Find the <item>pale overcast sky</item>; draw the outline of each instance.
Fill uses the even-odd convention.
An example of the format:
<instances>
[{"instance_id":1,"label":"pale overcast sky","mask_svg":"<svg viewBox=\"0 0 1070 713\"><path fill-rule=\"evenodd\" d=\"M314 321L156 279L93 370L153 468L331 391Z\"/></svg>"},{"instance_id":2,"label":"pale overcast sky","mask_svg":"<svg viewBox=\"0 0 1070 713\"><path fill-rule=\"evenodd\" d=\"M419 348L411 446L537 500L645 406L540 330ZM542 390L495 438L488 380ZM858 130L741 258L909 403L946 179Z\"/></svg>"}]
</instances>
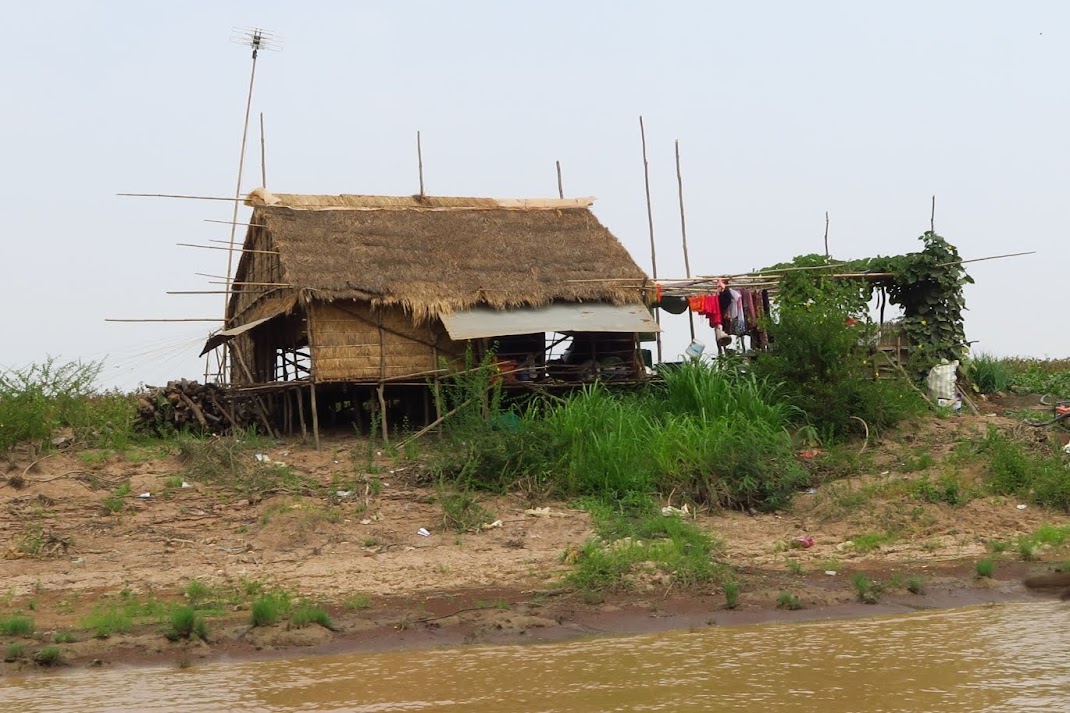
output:
<instances>
[{"instance_id":1,"label":"pale overcast sky","mask_svg":"<svg viewBox=\"0 0 1070 713\"><path fill-rule=\"evenodd\" d=\"M197 354L211 324L107 324L104 317L214 317L222 312L223 296L165 296L165 290L219 289L193 273L223 274L227 253L176 247L175 243L227 239L230 213L228 203L115 197L123 191L232 196L249 69L249 51L229 41L233 27L258 25L284 36L283 52L261 54L253 103L254 125L243 191L260 184L256 113L266 114L268 188L279 192L411 194L417 191L415 131L422 130L427 191L432 194L525 197L556 196L555 159L562 162L566 195L596 196L595 213L650 271L638 115L647 125L660 275L683 276L672 140L681 140L692 267L698 275L738 272L821 250L825 210L831 213L831 252L840 259L918 250L917 236L928 228L930 195L937 195L936 228L968 258L1030 249L1038 255L971 265L977 284L967 289L967 334L977 348L1001 355L1069 356L1066 292L1070 178L1070 3L1060 2L512 2L39 2L4 2L5 34L0 50L5 98L0 116L0 186L8 212L3 231L3 366L20 366L46 357L108 359L104 383L126 387L204 373ZM667 316L666 357L679 354L687 342L687 318Z\"/></svg>"}]
</instances>

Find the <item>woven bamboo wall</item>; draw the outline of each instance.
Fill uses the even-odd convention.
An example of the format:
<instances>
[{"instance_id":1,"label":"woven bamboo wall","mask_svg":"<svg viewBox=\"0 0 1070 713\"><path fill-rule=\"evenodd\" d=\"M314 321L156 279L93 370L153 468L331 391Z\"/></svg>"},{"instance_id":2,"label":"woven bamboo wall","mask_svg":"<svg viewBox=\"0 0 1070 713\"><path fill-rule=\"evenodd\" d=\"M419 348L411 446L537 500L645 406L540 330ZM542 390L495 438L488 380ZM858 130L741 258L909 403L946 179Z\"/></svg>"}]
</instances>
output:
<instances>
[{"instance_id":1,"label":"woven bamboo wall","mask_svg":"<svg viewBox=\"0 0 1070 713\"><path fill-rule=\"evenodd\" d=\"M277 249L266 230L251 226L243 248L265 252L247 252L242 254L235 277L235 283L260 283L248 285L235 284L229 312L233 325L239 325L256 317L248 317L259 304L267 300L273 300L293 292L291 288L282 288L269 286L277 284L285 284L282 265L278 254L271 254Z\"/></svg>"},{"instance_id":2,"label":"woven bamboo wall","mask_svg":"<svg viewBox=\"0 0 1070 713\"><path fill-rule=\"evenodd\" d=\"M313 368L317 382L376 382L382 379L394 379L424 373L439 367L435 360L436 350L439 357L453 359L463 353L463 348L449 339L440 323L436 322L431 325L418 325L400 308L375 309L365 302L341 301L326 303L317 301L311 304L309 323Z\"/></svg>"}]
</instances>

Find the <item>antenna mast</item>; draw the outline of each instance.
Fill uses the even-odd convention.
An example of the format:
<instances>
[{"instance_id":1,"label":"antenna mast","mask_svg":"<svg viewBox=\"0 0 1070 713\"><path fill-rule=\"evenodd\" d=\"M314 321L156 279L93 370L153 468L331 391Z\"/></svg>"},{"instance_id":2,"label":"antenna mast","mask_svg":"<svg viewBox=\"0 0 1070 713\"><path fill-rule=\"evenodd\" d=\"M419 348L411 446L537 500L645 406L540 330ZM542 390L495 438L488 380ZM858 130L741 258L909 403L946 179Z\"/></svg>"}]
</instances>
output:
<instances>
[{"instance_id":1,"label":"antenna mast","mask_svg":"<svg viewBox=\"0 0 1070 713\"><path fill-rule=\"evenodd\" d=\"M281 38L258 27L234 28L230 40L251 48L251 71L244 118L235 195L233 206L226 273L227 279L224 300L224 320L225 320L229 306L238 211L241 200L241 188L247 141L248 128L258 55L260 50L281 50ZM224 371L225 360L221 366L221 377Z\"/></svg>"}]
</instances>

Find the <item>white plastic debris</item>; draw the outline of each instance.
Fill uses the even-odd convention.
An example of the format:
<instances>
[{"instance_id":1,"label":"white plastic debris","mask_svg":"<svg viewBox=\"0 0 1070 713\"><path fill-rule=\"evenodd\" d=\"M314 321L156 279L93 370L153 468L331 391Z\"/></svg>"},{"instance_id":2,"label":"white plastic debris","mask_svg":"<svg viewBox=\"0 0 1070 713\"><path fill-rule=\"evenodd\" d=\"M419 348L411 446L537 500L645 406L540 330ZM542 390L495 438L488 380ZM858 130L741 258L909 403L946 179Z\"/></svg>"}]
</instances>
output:
<instances>
[{"instance_id":1,"label":"white plastic debris","mask_svg":"<svg viewBox=\"0 0 1070 713\"><path fill-rule=\"evenodd\" d=\"M362 525L368 525L372 524L372 520L368 518L365 518L360 521L361 526Z\"/></svg>"},{"instance_id":2,"label":"white plastic debris","mask_svg":"<svg viewBox=\"0 0 1070 713\"><path fill-rule=\"evenodd\" d=\"M180 488L190 488L191 486L189 482L183 481L182 480Z\"/></svg>"},{"instance_id":3,"label":"white plastic debris","mask_svg":"<svg viewBox=\"0 0 1070 713\"><path fill-rule=\"evenodd\" d=\"M1025 504L1019 504L1015 507L1019 510L1023 510L1027 509L1027 505Z\"/></svg>"},{"instance_id":4,"label":"white plastic debris","mask_svg":"<svg viewBox=\"0 0 1070 713\"><path fill-rule=\"evenodd\" d=\"M503 527L503 522L500 520L496 520L490 523L485 523L480 526L480 530L485 530L499 528Z\"/></svg>"},{"instance_id":5,"label":"white plastic debris","mask_svg":"<svg viewBox=\"0 0 1070 713\"><path fill-rule=\"evenodd\" d=\"M673 506L666 506L661 509L661 514L667 517L676 515L677 516L690 515L687 503L685 503L681 509Z\"/></svg>"},{"instance_id":6,"label":"white plastic debris","mask_svg":"<svg viewBox=\"0 0 1070 713\"><path fill-rule=\"evenodd\" d=\"M423 537L429 537L431 533L426 529L422 527L417 531L417 534Z\"/></svg>"},{"instance_id":7,"label":"white plastic debris","mask_svg":"<svg viewBox=\"0 0 1070 713\"><path fill-rule=\"evenodd\" d=\"M891 472L888 470L883 470L885 471L881 471L880 474L882 476L888 475Z\"/></svg>"},{"instance_id":8,"label":"white plastic debris","mask_svg":"<svg viewBox=\"0 0 1070 713\"><path fill-rule=\"evenodd\" d=\"M1068 442L1063 448L1064 453L1070 454L1070 442Z\"/></svg>"},{"instance_id":9,"label":"white plastic debris","mask_svg":"<svg viewBox=\"0 0 1070 713\"><path fill-rule=\"evenodd\" d=\"M532 509L528 509L523 512L527 515L538 517L551 517L551 512L550 507L546 506L547 507L537 507Z\"/></svg>"},{"instance_id":10,"label":"white plastic debris","mask_svg":"<svg viewBox=\"0 0 1070 713\"><path fill-rule=\"evenodd\" d=\"M260 453L256 453L254 457L259 462L266 463L271 461L270 457L265 454Z\"/></svg>"},{"instance_id":11,"label":"white plastic debris","mask_svg":"<svg viewBox=\"0 0 1070 713\"><path fill-rule=\"evenodd\" d=\"M336 496L343 498L351 496L353 491L349 490L336 490Z\"/></svg>"},{"instance_id":12,"label":"white plastic debris","mask_svg":"<svg viewBox=\"0 0 1070 713\"><path fill-rule=\"evenodd\" d=\"M813 487L806 489L806 493L812 495L817 493L817 489Z\"/></svg>"},{"instance_id":13,"label":"white plastic debris","mask_svg":"<svg viewBox=\"0 0 1070 713\"><path fill-rule=\"evenodd\" d=\"M833 570L826 570L824 573L829 576L835 576L837 575L837 571Z\"/></svg>"},{"instance_id":14,"label":"white plastic debris","mask_svg":"<svg viewBox=\"0 0 1070 713\"><path fill-rule=\"evenodd\" d=\"M147 499L151 498L151 493L149 492L145 492L138 495L139 498L143 499Z\"/></svg>"}]
</instances>

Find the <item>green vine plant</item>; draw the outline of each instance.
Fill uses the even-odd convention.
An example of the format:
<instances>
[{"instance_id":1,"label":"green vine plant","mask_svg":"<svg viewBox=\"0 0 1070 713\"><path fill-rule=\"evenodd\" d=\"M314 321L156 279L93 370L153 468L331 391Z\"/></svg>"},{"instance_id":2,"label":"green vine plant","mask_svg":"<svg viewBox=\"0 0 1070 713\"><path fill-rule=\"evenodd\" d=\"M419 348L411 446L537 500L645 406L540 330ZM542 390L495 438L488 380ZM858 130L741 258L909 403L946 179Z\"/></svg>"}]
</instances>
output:
<instances>
[{"instance_id":1,"label":"green vine plant","mask_svg":"<svg viewBox=\"0 0 1070 713\"><path fill-rule=\"evenodd\" d=\"M784 273L780 283L778 301L786 305L803 305L817 301L834 304L847 318L869 322L868 306L876 290L883 289L890 303L903 308L902 333L912 348L912 355L906 367L917 378L923 378L933 366L944 360L962 360L967 348L963 314L965 307L963 287L975 281L963 269L957 249L936 233L929 230L919 237L925 247L920 251L898 256L881 256L848 261L836 261L821 255L805 255L767 269L803 268ZM860 275L869 273L874 278L838 278L833 275Z\"/></svg>"}]
</instances>

